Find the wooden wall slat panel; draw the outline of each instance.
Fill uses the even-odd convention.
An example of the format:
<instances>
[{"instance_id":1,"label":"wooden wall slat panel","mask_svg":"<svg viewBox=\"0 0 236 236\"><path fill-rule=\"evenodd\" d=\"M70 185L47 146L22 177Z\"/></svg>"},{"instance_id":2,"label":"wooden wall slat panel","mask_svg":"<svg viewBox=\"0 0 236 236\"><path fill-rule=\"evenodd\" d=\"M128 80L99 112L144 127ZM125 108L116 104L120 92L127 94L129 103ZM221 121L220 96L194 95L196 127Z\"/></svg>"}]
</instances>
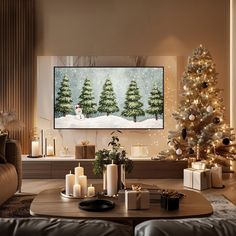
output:
<instances>
[{"instance_id":1,"label":"wooden wall slat panel","mask_svg":"<svg viewBox=\"0 0 236 236\"><path fill-rule=\"evenodd\" d=\"M30 133L34 125L35 86L36 80L36 65L35 42L35 0L0 0L0 111L15 111L20 119L24 124L24 128L19 131L13 131L10 133L10 137L20 140L23 153L28 153L30 149L29 145Z\"/></svg>"}]
</instances>

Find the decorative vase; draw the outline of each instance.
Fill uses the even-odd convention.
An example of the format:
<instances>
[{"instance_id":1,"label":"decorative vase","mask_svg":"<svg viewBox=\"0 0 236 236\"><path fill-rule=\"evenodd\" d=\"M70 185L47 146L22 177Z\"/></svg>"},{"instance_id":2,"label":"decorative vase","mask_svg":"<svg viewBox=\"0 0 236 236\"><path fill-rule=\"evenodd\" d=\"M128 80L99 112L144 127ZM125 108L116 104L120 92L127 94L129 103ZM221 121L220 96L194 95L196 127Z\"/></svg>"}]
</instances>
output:
<instances>
[{"instance_id":1,"label":"decorative vase","mask_svg":"<svg viewBox=\"0 0 236 236\"><path fill-rule=\"evenodd\" d=\"M118 164L118 176L117 187L118 191L122 189L125 189L126 188L125 177L125 166L124 164L120 164L119 166Z\"/></svg>"}]
</instances>

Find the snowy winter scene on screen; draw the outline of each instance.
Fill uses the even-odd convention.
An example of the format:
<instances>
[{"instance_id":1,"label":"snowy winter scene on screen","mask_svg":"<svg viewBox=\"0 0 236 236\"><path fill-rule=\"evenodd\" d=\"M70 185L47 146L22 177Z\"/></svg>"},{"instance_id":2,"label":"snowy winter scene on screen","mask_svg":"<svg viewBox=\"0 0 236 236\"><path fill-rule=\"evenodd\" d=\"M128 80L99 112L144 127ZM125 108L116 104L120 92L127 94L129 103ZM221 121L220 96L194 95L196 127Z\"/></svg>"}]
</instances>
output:
<instances>
[{"instance_id":1,"label":"snowy winter scene on screen","mask_svg":"<svg viewBox=\"0 0 236 236\"><path fill-rule=\"evenodd\" d=\"M54 127L57 129L163 129L164 125L163 119L164 107L164 90L163 85L164 71L164 67L54 67Z\"/></svg>"}]
</instances>

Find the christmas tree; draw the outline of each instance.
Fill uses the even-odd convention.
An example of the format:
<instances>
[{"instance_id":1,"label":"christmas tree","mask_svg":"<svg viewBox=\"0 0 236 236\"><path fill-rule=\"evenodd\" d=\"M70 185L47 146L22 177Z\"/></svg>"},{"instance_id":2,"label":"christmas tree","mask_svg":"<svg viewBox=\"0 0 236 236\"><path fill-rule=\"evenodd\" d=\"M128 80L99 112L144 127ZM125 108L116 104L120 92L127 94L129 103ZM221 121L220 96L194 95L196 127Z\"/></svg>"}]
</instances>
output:
<instances>
[{"instance_id":1,"label":"christmas tree","mask_svg":"<svg viewBox=\"0 0 236 236\"><path fill-rule=\"evenodd\" d=\"M139 93L139 89L135 80L132 80L126 93L126 99L124 109L122 112L122 115L126 117L133 117L134 122L136 122L137 116L144 116L145 114L144 110L142 110L143 104L144 103L140 102L141 97Z\"/></svg>"},{"instance_id":2,"label":"christmas tree","mask_svg":"<svg viewBox=\"0 0 236 236\"><path fill-rule=\"evenodd\" d=\"M232 157L235 153L234 148L234 144L230 143L236 138L231 127L224 122L224 115L225 109L221 95L221 89L216 88L217 82L217 74L216 69L209 51L200 44L200 47L195 49L192 56L188 60L188 64L182 78L182 83L183 89L182 94L182 99L179 104L178 109L173 115L177 122L176 131L169 132L168 143L170 149L161 153L163 155L172 159L182 159L191 157L195 157L199 160L204 159L208 160L208 163L219 163L219 159L224 162L220 164L226 163L224 159Z\"/></svg>"},{"instance_id":3,"label":"christmas tree","mask_svg":"<svg viewBox=\"0 0 236 236\"><path fill-rule=\"evenodd\" d=\"M79 104L82 109L82 113L88 118L91 114L96 113L96 107L95 109L96 103L94 102L94 98L93 94L90 80L86 78L83 85L81 95L79 97Z\"/></svg>"},{"instance_id":4,"label":"christmas tree","mask_svg":"<svg viewBox=\"0 0 236 236\"><path fill-rule=\"evenodd\" d=\"M154 85L153 90L152 88L151 94L148 101L149 107L146 111L148 114L155 115L155 116L156 121L158 118L158 114L162 114L163 112L163 97L161 93L158 89L157 85Z\"/></svg>"},{"instance_id":5,"label":"christmas tree","mask_svg":"<svg viewBox=\"0 0 236 236\"><path fill-rule=\"evenodd\" d=\"M120 111L117 105L116 98L113 88L111 80L108 77L105 82L103 86L103 89L100 97L98 111L107 114L107 116L112 113Z\"/></svg>"},{"instance_id":6,"label":"christmas tree","mask_svg":"<svg viewBox=\"0 0 236 236\"><path fill-rule=\"evenodd\" d=\"M59 91L58 91L56 100L55 111L59 113L62 113L64 117L65 115L70 113L73 112L73 108L71 95L72 95L70 87L69 78L65 75L60 85Z\"/></svg>"}]
</instances>

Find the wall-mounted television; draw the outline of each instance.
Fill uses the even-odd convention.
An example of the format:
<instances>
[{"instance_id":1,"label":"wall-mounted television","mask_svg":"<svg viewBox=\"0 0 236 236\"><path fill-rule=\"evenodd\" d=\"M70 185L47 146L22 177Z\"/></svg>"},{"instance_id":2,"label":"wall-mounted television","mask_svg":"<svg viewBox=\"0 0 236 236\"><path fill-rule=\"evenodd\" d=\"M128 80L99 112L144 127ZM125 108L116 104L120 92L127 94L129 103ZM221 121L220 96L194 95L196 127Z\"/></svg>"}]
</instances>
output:
<instances>
[{"instance_id":1,"label":"wall-mounted television","mask_svg":"<svg viewBox=\"0 0 236 236\"><path fill-rule=\"evenodd\" d=\"M159 66L131 67L90 67L55 66L54 69L54 128L59 129L164 129L164 68Z\"/></svg>"}]
</instances>

